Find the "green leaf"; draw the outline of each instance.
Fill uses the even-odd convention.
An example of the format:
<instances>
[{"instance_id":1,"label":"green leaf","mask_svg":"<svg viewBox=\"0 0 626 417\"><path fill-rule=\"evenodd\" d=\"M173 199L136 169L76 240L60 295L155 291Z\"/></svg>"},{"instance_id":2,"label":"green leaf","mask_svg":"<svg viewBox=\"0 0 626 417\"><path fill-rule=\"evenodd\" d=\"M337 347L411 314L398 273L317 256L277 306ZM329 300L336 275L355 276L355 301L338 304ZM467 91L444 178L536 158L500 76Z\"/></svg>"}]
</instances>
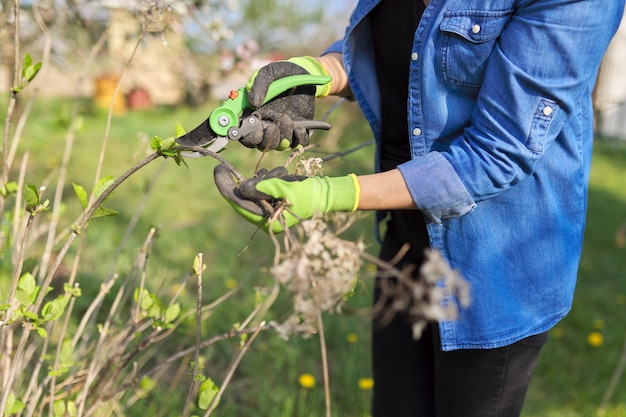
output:
<instances>
[{"instance_id":1,"label":"green leaf","mask_svg":"<svg viewBox=\"0 0 626 417\"><path fill-rule=\"evenodd\" d=\"M72 358L73 354L72 345L72 341L69 339L67 339L63 341L59 358L60 362L63 366L68 366L74 363Z\"/></svg>"},{"instance_id":2,"label":"green leaf","mask_svg":"<svg viewBox=\"0 0 626 417\"><path fill-rule=\"evenodd\" d=\"M142 391L149 392L156 388L157 384L155 381L148 377L143 377L140 383L140 387Z\"/></svg>"},{"instance_id":3,"label":"green leaf","mask_svg":"<svg viewBox=\"0 0 626 417\"><path fill-rule=\"evenodd\" d=\"M47 338L48 334L47 330L41 327L37 327L36 330L36 331L40 337L44 339Z\"/></svg>"},{"instance_id":4,"label":"green leaf","mask_svg":"<svg viewBox=\"0 0 626 417\"><path fill-rule=\"evenodd\" d=\"M10 306L11 308L11 304L4 304L0 305L0 311L5 311L9 309Z\"/></svg>"},{"instance_id":5,"label":"green leaf","mask_svg":"<svg viewBox=\"0 0 626 417\"><path fill-rule=\"evenodd\" d=\"M175 129L175 137L177 138L182 136L186 134L186 130L178 123L177 122Z\"/></svg>"},{"instance_id":6,"label":"green leaf","mask_svg":"<svg viewBox=\"0 0 626 417\"><path fill-rule=\"evenodd\" d=\"M194 258L193 271L195 275L197 275L201 274L206 268L206 264L201 264L200 257L201 259L200 255L198 255Z\"/></svg>"},{"instance_id":7,"label":"green leaf","mask_svg":"<svg viewBox=\"0 0 626 417\"><path fill-rule=\"evenodd\" d=\"M78 415L77 410L77 408L74 401L68 401L67 404L67 415L70 417L74 417Z\"/></svg>"},{"instance_id":8,"label":"green leaf","mask_svg":"<svg viewBox=\"0 0 626 417\"><path fill-rule=\"evenodd\" d=\"M25 273L18 282L16 293L16 298L22 306L27 307L34 301L37 294L38 290L34 277L29 273Z\"/></svg>"},{"instance_id":9,"label":"green leaf","mask_svg":"<svg viewBox=\"0 0 626 417\"><path fill-rule=\"evenodd\" d=\"M53 416L56 417L64 417L64 416L66 412L66 405L64 401L62 400L58 400L54 402L53 409Z\"/></svg>"},{"instance_id":10,"label":"green leaf","mask_svg":"<svg viewBox=\"0 0 626 417\"><path fill-rule=\"evenodd\" d=\"M102 207L98 207L94 212L92 216L92 218L98 218L105 217L114 216L118 215L118 211Z\"/></svg>"},{"instance_id":11,"label":"green leaf","mask_svg":"<svg viewBox=\"0 0 626 417\"><path fill-rule=\"evenodd\" d=\"M84 210L85 208L86 210L88 203L88 195L84 188L81 186L77 184L73 183L72 186L73 184L74 191L78 198Z\"/></svg>"},{"instance_id":12,"label":"green leaf","mask_svg":"<svg viewBox=\"0 0 626 417\"><path fill-rule=\"evenodd\" d=\"M160 137L156 136L154 136L151 140L151 148L156 151L158 151L162 148L161 143L162 145L162 141Z\"/></svg>"},{"instance_id":13,"label":"green leaf","mask_svg":"<svg viewBox=\"0 0 626 417\"><path fill-rule=\"evenodd\" d=\"M215 399L219 390L215 383L208 377L199 387L198 400L198 407L203 410L207 410L212 403Z\"/></svg>"},{"instance_id":14,"label":"green leaf","mask_svg":"<svg viewBox=\"0 0 626 417\"><path fill-rule=\"evenodd\" d=\"M169 306L168 306L166 310L164 315L164 319L165 323L170 323L176 320L180 314L181 309L179 304L173 304Z\"/></svg>"},{"instance_id":15,"label":"green leaf","mask_svg":"<svg viewBox=\"0 0 626 417\"><path fill-rule=\"evenodd\" d=\"M7 398L4 414L5 417L8 416L19 413L25 408L25 403L15 398L15 393L10 393Z\"/></svg>"},{"instance_id":16,"label":"green leaf","mask_svg":"<svg viewBox=\"0 0 626 417\"><path fill-rule=\"evenodd\" d=\"M135 289L135 302L139 302L141 310L148 310L152 305L154 301L150 295L149 291L145 289L143 289L141 293L141 297L139 300L139 289Z\"/></svg>"},{"instance_id":17,"label":"green leaf","mask_svg":"<svg viewBox=\"0 0 626 417\"><path fill-rule=\"evenodd\" d=\"M38 315L36 313L32 312L29 311L24 308L21 308L20 310L20 314L21 314L26 318L34 322L37 322L39 319Z\"/></svg>"},{"instance_id":18,"label":"green leaf","mask_svg":"<svg viewBox=\"0 0 626 417\"><path fill-rule=\"evenodd\" d=\"M26 204L26 210L33 214L36 212L36 209L40 201L39 193L37 187L33 185L26 185L24 188L23 193Z\"/></svg>"},{"instance_id":19,"label":"green leaf","mask_svg":"<svg viewBox=\"0 0 626 417\"><path fill-rule=\"evenodd\" d=\"M65 294L74 297L79 297L83 294L78 284L73 285L69 283L64 283L64 290Z\"/></svg>"},{"instance_id":20,"label":"green leaf","mask_svg":"<svg viewBox=\"0 0 626 417\"><path fill-rule=\"evenodd\" d=\"M114 181L113 177L112 176L108 176L99 180L96 185L94 191L94 196L96 199L100 197L105 190L109 188L109 187Z\"/></svg>"},{"instance_id":21,"label":"green leaf","mask_svg":"<svg viewBox=\"0 0 626 417\"><path fill-rule=\"evenodd\" d=\"M0 188L0 195L4 196L5 197L16 192L18 187L17 183L12 181L13 182L8 182L4 184L4 186Z\"/></svg>"},{"instance_id":22,"label":"green leaf","mask_svg":"<svg viewBox=\"0 0 626 417\"><path fill-rule=\"evenodd\" d=\"M36 76L40 70L42 66L42 62L39 62L34 65L27 67L25 73L24 77L26 83L30 83Z\"/></svg>"},{"instance_id":23,"label":"green leaf","mask_svg":"<svg viewBox=\"0 0 626 417\"><path fill-rule=\"evenodd\" d=\"M25 76L25 69L32 66L32 57L30 54L26 53L25 54L23 60L22 76Z\"/></svg>"},{"instance_id":24,"label":"green leaf","mask_svg":"<svg viewBox=\"0 0 626 417\"><path fill-rule=\"evenodd\" d=\"M166 149L169 150L173 147L176 146L175 138L174 137L170 137L166 139L163 139L162 142L162 149Z\"/></svg>"},{"instance_id":25,"label":"green leaf","mask_svg":"<svg viewBox=\"0 0 626 417\"><path fill-rule=\"evenodd\" d=\"M156 319L161 318L164 310L163 306L156 294L150 294L149 298L150 302L149 307L145 309L148 316Z\"/></svg>"},{"instance_id":26,"label":"green leaf","mask_svg":"<svg viewBox=\"0 0 626 417\"><path fill-rule=\"evenodd\" d=\"M70 298L69 296L63 295L45 304L42 310L42 317L44 321L50 321L55 320L62 316L69 302Z\"/></svg>"}]
</instances>

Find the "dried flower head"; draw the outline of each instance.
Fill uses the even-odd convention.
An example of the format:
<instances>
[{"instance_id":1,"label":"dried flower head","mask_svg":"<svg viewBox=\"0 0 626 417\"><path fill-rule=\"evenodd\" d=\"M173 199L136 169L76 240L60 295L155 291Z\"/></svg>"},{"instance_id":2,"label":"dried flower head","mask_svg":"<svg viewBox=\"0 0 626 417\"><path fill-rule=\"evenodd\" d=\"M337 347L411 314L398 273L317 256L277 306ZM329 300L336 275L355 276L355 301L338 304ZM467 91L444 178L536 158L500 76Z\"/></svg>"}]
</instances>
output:
<instances>
[{"instance_id":1,"label":"dried flower head","mask_svg":"<svg viewBox=\"0 0 626 417\"><path fill-rule=\"evenodd\" d=\"M276 325L280 334L285 337L295 330L310 330L315 328L319 317L324 312L339 312L346 296L352 292L363 262L360 253L363 249L363 243L347 241L339 238L322 218L317 217L303 222L293 231L297 234L297 241L281 256L279 261L271 270L272 275L285 287L289 290L293 297L293 316L280 325Z\"/></svg>"},{"instance_id":2,"label":"dried flower head","mask_svg":"<svg viewBox=\"0 0 626 417\"><path fill-rule=\"evenodd\" d=\"M425 250L425 258L415 278L413 268L406 268L402 271L398 271L390 265L381 269L379 285L382 295L375 311L381 323L387 323L398 314L406 317L412 327L414 339L418 339L429 321L452 320L457 319L459 306L466 306L470 303L469 294L469 287L466 281L462 279L458 271L452 269L443 258L439 251L429 249Z\"/></svg>"},{"instance_id":3,"label":"dried flower head","mask_svg":"<svg viewBox=\"0 0 626 417\"><path fill-rule=\"evenodd\" d=\"M302 175L310 177L315 176L323 176L323 166L322 168L323 161L321 158L315 157L305 159L303 158L298 161L296 165L296 175Z\"/></svg>"}]
</instances>

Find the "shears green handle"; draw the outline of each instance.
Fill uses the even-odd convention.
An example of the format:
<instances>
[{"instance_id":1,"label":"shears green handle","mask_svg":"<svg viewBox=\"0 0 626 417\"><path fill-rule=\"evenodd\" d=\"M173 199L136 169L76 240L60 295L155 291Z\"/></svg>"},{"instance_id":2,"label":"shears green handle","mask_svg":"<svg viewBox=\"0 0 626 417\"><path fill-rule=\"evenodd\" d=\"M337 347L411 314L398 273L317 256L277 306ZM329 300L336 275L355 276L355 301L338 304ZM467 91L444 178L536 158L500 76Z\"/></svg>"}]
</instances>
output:
<instances>
[{"instance_id":1,"label":"shears green handle","mask_svg":"<svg viewBox=\"0 0 626 417\"><path fill-rule=\"evenodd\" d=\"M231 91L229 98L218 107L212 111L209 117L209 127L216 135L226 137L230 128L238 126L239 122L239 116L245 109L252 109L247 96L248 92L245 87ZM275 98L279 95L295 87L306 85L322 85L331 81L331 77L327 76L317 76L305 74L303 75L294 75L278 79L271 83L268 89L263 105Z\"/></svg>"}]
</instances>

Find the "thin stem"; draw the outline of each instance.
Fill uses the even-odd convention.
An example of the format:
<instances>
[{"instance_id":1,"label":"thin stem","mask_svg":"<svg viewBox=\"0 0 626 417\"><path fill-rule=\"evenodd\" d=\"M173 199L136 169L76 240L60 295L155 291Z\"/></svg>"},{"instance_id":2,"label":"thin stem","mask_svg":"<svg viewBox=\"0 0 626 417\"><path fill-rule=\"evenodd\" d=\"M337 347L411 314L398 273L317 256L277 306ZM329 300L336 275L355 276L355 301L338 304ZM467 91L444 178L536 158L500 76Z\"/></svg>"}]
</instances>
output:
<instances>
[{"instance_id":1,"label":"thin stem","mask_svg":"<svg viewBox=\"0 0 626 417\"><path fill-rule=\"evenodd\" d=\"M57 256L57 260L48 273L41 290L35 305L37 310L42 302L48 287L73 241L80 232L87 224L96 210L109 195L118 187L131 176L139 170L148 164L161 156L160 153L154 153L145 158L125 172L118 178L112 182L110 186L106 188L98 198L90 204L83 214L79 222L74 228L73 233L70 234L65 244Z\"/></svg>"},{"instance_id":2,"label":"thin stem","mask_svg":"<svg viewBox=\"0 0 626 417\"><path fill-rule=\"evenodd\" d=\"M203 258L202 253L197 255L197 263L196 261L197 268L196 272L197 282L197 296L196 319L196 338L194 354L194 363L192 377L182 415L184 417L188 415L194 389L198 380L199 360L199 355L201 339L202 302L202 273L204 268L203 263Z\"/></svg>"},{"instance_id":3,"label":"thin stem","mask_svg":"<svg viewBox=\"0 0 626 417\"><path fill-rule=\"evenodd\" d=\"M146 33L145 28L141 33L126 64L126 66L117 84L113 94L111 100L108 112L107 121L98 162L94 179L94 189L100 178L109 137L114 109L115 103L121 89L123 83L130 70L131 63L132 63L139 47Z\"/></svg>"},{"instance_id":4,"label":"thin stem","mask_svg":"<svg viewBox=\"0 0 626 417\"><path fill-rule=\"evenodd\" d=\"M53 202L48 235L45 248L41 260L40 277L45 277L57 235L57 230L63 206L62 202L68 168L72 154L80 100L79 90L86 77L88 70L94 61L97 54L101 49L107 37L106 30L100 37L96 44L92 47L76 84L76 89L71 113L69 125L65 141L65 148L60 167Z\"/></svg>"},{"instance_id":5,"label":"thin stem","mask_svg":"<svg viewBox=\"0 0 626 417\"><path fill-rule=\"evenodd\" d=\"M328 365L327 349L326 344L324 328L321 312L317 316L318 327L320 338L320 344L322 363L323 378L325 399L325 403L326 417L331 417L331 406L330 385Z\"/></svg>"},{"instance_id":6,"label":"thin stem","mask_svg":"<svg viewBox=\"0 0 626 417\"><path fill-rule=\"evenodd\" d=\"M14 39L13 88L11 90L5 121L3 145L3 156L2 167L0 175L0 186L3 188L8 180L9 167L8 162L8 156L10 129L11 122L17 101L17 93L15 89L20 81L20 38L19 34L20 28L20 11L19 0L14 0L13 4L14 10L14 21L13 25ZM0 197L0 218L2 218L4 209L5 199Z\"/></svg>"}]
</instances>

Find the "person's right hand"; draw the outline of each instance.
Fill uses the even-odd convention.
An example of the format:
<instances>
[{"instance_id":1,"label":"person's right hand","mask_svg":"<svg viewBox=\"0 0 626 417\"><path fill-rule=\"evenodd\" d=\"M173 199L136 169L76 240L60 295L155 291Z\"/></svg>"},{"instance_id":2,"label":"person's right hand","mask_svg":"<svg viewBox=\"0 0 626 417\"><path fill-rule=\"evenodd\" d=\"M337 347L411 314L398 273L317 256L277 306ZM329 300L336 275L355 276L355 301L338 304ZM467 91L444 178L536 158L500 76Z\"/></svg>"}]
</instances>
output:
<instances>
[{"instance_id":1,"label":"person's right hand","mask_svg":"<svg viewBox=\"0 0 626 417\"><path fill-rule=\"evenodd\" d=\"M284 167L276 168L270 171L264 170L254 177L244 180L238 184L234 180L230 171L225 165L221 164L215 167L214 174L215 182L222 196L230 203L234 210L246 220L267 232L279 233L283 232L285 227L290 227L305 219L313 217L316 213L323 214L334 211L354 212L358 208L360 197L360 184L355 174L337 177L307 177L288 175ZM262 199L271 206L280 201L285 202L286 208L282 211L283 221L269 217L274 213L267 212L260 203Z\"/></svg>"},{"instance_id":2,"label":"person's right hand","mask_svg":"<svg viewBox=\"0 0 626 417\"><path fill-rule=\"evenodd\" d=\"M287 60L273 62L261 68L252 75L246 84L248 92L248 101L253 107L252 114L266 123L265 130L250 133L240 139L241 143L248 147L263 150L281 150L309 145L309 132L304 128L300 127L294 128L293 122L300 120L313 120L315 111L315 98L327 96L331 86L330 82L323 85L303 85L285 92L263 105L269 86L275 81L282 78L295 75L307 75L328 76L329 74L316 58L308 56L291 58Z\"/></svg>"}]
</instances>

